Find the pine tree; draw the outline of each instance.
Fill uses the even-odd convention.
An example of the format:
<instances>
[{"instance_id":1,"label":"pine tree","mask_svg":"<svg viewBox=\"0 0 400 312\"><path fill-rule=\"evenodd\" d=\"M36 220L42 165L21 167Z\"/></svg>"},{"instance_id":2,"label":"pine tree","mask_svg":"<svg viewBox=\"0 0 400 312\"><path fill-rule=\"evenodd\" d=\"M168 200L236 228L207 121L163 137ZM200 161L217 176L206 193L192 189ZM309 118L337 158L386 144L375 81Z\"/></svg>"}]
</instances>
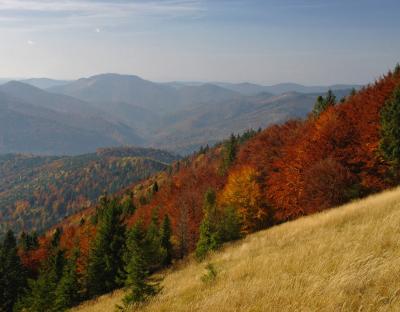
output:
<instances>
[{"instance_id":1,"label":"pine tree","mask_svg":"<svg viewBox=\"0 0 400 312\"><path fill-rule=\"evenodd\" d=\"M396 75L400 75L400 63L397 63L395 68L394 71L395 76Z\"/></svg>"},{"instance_id":2,"label":"pine tree","mask_svg":"<svg viewBox=\"0 0 400 312\"><path fill-rule=\"evenodd\" d=\"M132 191L129 193L129 197L124 201L122 205L123 205L123 215L126 216L132 215L136 210L136 207L134 201L134 194Z\"/></svg>"},{"instance_id":3,"label":"pine tree","mask_svg":"<svg viewBox=\"0 0 400 312\"><path fill-rule=\"evenodd\" d=\"M154 194L158 192L159 191L159 187L157 181L155 181L152 187L152 193Z\"/></svg>"},{"instance_id":4,"label":"pine tree","mask_svg":"<svg viewBox=\"0 0 400 312\"><path fill-rule=\"evenodd\" d=\"M52 272L41 269L38 278L35 280L29 280L29 292L22 300L18 305L17 311L24 311L37 312L46 311L51 312L56 311L53 306L55 298L55 294L54 291L57 285L57 282Z\"/></svg>"},{"instance_id":5,"label":"pine tree","mask_svg":"<svg viewBox=\"0 0 400 312\"><path fill-rule=\"evenodd\" d=\"M49 245L49 256L41 265L38 278L35 280L29 280L29 288L30 290L27 294L18 304L20 310L27 310L31 312L41 312L43 311L54 312L58 311L54 305L56 297L55 291L63 273L64 267L66 262L65 257L65 253L59 246L59 241L61 233L61 230L56 230Z\"/></svg>"},{"instance_id":6,"label":"pine tree","mask_svg":"<svg viewBox=\"0 0 400 312\"><path fill-rule=\"evenodd\" d=\"M123 266L122 256L125 242L125 226L122 221L122 208L115 199L103 203L102 214L98 222L97 232L91 249L87 271L87 292L89 296L96 296L113 290L120 285L119 281L120 279L118 275L122 270Z\"/></svg>"},{"instance_id":7,"label":"pine tree","mask_svg":"<svg viewBox=\"0 0 400 312\"><path fill-rule=\"evenodd\" d=\"M336 97L332 91L333 90L328 90L325 100L327 106L334 106L336 103Z\"/></svg>"},{"instance_id":8,"label":"pine tree","mask_svg":"<svg viewBox=\"0 0 400 312\"><path fill-rule=\"evenodd\" d=\"M146 249L147 247L146 232L143 227L142 222L137 222L128 233L127 244L127 250L124 258L126 263L125 268L126 274L125 287L129 288L129 292L125 297L123 301L125 305L129 305L144 302L150 297L157 293L157 289L155 285L149 283L148 259Z\"/></svg>"},{"instance_id":9,"label":"pine tree","mask_svg":"<svg viewBox=\"0 0 400 312\"><path fill-rule=\"evenodd\" d=\"M222 242L222 236L221 230L219 225L221 220L220 220L216 205L216 196L215 191L210 189L206 192L205 196L204 205L204 217L202 222L200 226L200 235L199 240L196 247L196 257L200 260L204 259L204 258L209 251L218 249Z\"/></svg>"},{"instance_id":10,"label":"pine tree","mask_svg":"<svg viewBox=\"0 0 400 312\"><path fill-rule=\"evenodd\" d=\"M219 247L220 243L219 237L218 236L213 229L212 225L210 221L207 217L205 217L202 222L200 226L200 233L199 240L196 247L196 256L198 260L203 260L209 251L214 250L215 250Z\"/></svg>"},{"instance_id":11,"label":"pine tree","mask_svg":"<svg viewBox=\"0 0 400 312\"><path fill-rule=\"evenodd\" d=\"M173 250L171 240L172 231L171 226L170 220L168 215L165 215L161 226L161 234L160 232L161 240L161 246L165 251L165 256L163 260L163 265L166 266L170 265L172 262L172 258Z\"/></svg>"},{"instance_id":12,"label":"pine tree","mask_svg":"<svg viewBox=\"0 0 400 312\"><path fill-rule=\"evenodd\" d=\"M26 276L17 252L17 247L16 240L12 231L8 231L0 247L0 311L6 311L4 312L12 311L15 304L23 292L26 285Z\"/></svg>"},{"instance_id":13,"label":"pine tree","mask_svg":"<svg viewBox=\"0 0 400 312\"><path fill-rule=\"evenodd\" d=\"M165 257L165 251L161 245L161 238L159 229L158 214L157 210L153 210L152 219L151 223L148 227L146 234L146 256L148 259L148 264L150 272L153 272L159 268L162 264Z\"/></svg>"},{"instance_id":14,"label":"pine tree","mask_svg":"<svg viewBox=\"0 0 400 312\"><path fill-rule=\"evenodd\" d=\"M323 97L324 96L318 96L316 101L314 105L313 111L312 112L313 116L319 116L321 112L323 112L325 108L325 101Z\"/></svg>"},{"instance_id":15,"label":"pine tree","mask_svg":"<svg viewBox=\"0 0 400 312\"><path fill-rule=\"evenodd\" d=\"M331 90L329 90L325 98L322 96L318 96L318 97L314 105L313 112L312 110L312 115L315 117L317 117L328 108L328 107L333 106L336 104L336 97Z\"/></svg>"},{"instance_id":16,"label":"pine tree","mask_svg":"<svg viewBox=\"0 0 400 312\"><path fill-rule=\"evenodd\" d=\"M241 225L240 218L234 207L227 207L224 212L223 221L223 229L222 238L223 242L226 242L236 240L240 238L241 238Z\"/></svg>"},{"instance_id":17,"label":"pine tree","mask_svg":"<svg viewBox=\"0 0 400 312\"><path fill-rule=\"evenodd\" d=\"M225 142L224 146L223 155L223 160L220 169L221 174L225 174L228 169L234 162L235 161L238 147L238 140L236 136L232 133L229 140Z\"/></svg>"},{"instance_id":18,"label":"pine tree","mask_svg":"<svg viewBox=\"0 0 400 312\"><path fill-rule=\"evenodd\" d=\"M394 91L392 97L387 101L385 105L381 111L381 133L380 150L383 156L394 168L398 168L400 164L400 87L397 87Z\"/></svg>"},{"instance_id":19,"label":"pine tree","mask_svg":"<svg viewBox=\"0 0 400 312\"><path fill-rule=\"evenodd\" d=\"M66 261L67 263L64 268L62 276L59 282L55 291L55 295L54 308L58 311L65 311L69 308L79 303L80 299L80 291L79 278L77 270L77 260L79 256L79 251L75 250L72 257Z\"/></svg>"}]
</instances>

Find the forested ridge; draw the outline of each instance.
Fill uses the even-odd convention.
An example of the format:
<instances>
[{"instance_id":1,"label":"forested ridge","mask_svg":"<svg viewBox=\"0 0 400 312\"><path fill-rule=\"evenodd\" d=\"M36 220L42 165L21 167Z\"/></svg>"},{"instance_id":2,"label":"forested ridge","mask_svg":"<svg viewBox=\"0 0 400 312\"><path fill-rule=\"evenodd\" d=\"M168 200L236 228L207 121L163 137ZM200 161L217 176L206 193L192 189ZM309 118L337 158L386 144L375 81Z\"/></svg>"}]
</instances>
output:
<instances>
[{"instance_id":1,"label":"forested ridge","mask_svg":"<svg viewBox=\"0 0 400 312\"><path fill-rule=\"evenodd\" d=\"M258 131L249 131L241 135L234 135L212 148L206 147L189 157L175 162L172 169L124 189L114 196L103 195L97 205L69 219L39 239L23 236L17 253L23 264L16 263L14 267L31 277L28 287L22 285L21 290L12 299L16 309L32 311L60 311L88 299L124 286L128 291L120 309L144 302L159 291L158 282L150 274L170 264L173 259L180 259L194 251L198 261L204 259L209 251L219 248L224 242L237 239L249 233L320 211L398 185L400 154L398 150L399 143L400 81L400 65L371 85L340 100L335 98L332 93L317 99L313 112L304 120L293 120ZM16 248L5 247L12 244L12 233L8 233L3 245L3 253L15 256ZM55 286L50 289L46 288L50 281Z\"/></svg>"},{"instance_id":2,"label":"forested ridge","mask_svg":"<svg viewBox=\"0 0 400 312\"><path fill-rule=\"evenodd\" d=\"M10 226L17 232L24 230L26 231L47 229L61 220L65 217L94 204L98 197L104 192L113 193L133 183L148 177L156 172L167 169L170 163L178 158L171 154L160 150L139 148L127 148L110 148L100 149L95 153L78 156L39 156L19 154L11 154L0 156L0 232Z\"/></svg>"}]
</instances>

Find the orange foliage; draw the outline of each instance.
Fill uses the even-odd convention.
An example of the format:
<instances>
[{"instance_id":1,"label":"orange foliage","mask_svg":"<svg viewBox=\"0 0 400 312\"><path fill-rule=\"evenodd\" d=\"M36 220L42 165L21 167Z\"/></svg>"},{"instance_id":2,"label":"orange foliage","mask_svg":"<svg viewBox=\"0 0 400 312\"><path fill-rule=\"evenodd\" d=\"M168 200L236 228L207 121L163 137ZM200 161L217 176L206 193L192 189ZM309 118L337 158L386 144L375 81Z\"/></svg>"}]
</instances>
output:
<instances>
[{"instance_id":1,"label":"orange foliage","mask_svg":"<svg viewBox=\"0 0 400 312\"><path fill-rule=\"evenodd\" d=\"M139 219L143 219L146 225L150 222L152 213L156 208L161 221L165 214L169 214L173 231L173 239L179 257L195 249L199 234L199 226L203 217L203 202L205 192L211 188L217 192L218 204L222 206L229 205L236 207L244 222L244 230L248 232L270 224L270 213L273 213L273 222L278 223L328 208L345 202L352 198L367 195L391 186L385 179L389 166L380 158L378 151L379 142L380 110L396 86L400 85L400 75L388 74L373 85L365 88L342 103L329 108L318 117L310 117L304 121L290 121L284 124L270 127L258 134L240 147L234 166L228 170L226 175L221 175L219 168L222 160L221 147L212 148L206 153L193 156L174 165L174 171L170 174L164 173L138 184L142 187L132 186L129 190L134 190L136 199L143 194L150 200L148 204L138 205L136 212L127 222L129 226ZM88 221L82 226L78 226L76 218L66 222L64 229L70 226L75 227L64 231L63 245L71 249L76 241L83 251L80 268L84 268L85 260L95 229ZM158 192L153 194L149 191L156 180L160 187ZM88 210L89 215L95 210Z\"/></svg>"},{"instance_id":2,"label":"orange foliage","mask_svg":"<svg viewBox=\"0 0 400 312\"><path fill-rule=\"evenodd\" d=\"M400 78L389 74L374 85L364 89L349 99L345 103L330 108L317 119L311 118L302 126L302 135L289 145L283 147L283 156L273 164L272 172L267 178L267 196L269 203L273 205L276 211L275 219L279 222L330 207L341 203L349 199L353 196L361 196L384 189L389 186L383 177L388 168L378 155L380 114L379 113L387 98L389 98L396 85L400 84ZM335 187L325 185L332 182Z\"/></svg>"},{"instance_id":3,"label":"orange foliage","mask_svg":"<svg viewBox=\"0 0 400 312\"><path fill-rule=\"evenodd\" d=\"M209 151L206 155L199 155L192 158L190 162L180 166L179 170L160 185L160 191L154 195L150 204L139 207L136 213L129 221L130 226L139 219L142 219L147 225L150 221L153 209L157 209L160 220L167 214L170 216L174 236L173 238L177 245L179 250L179 256L182 256L195 248L199 234L199 227L203 217L203 202L205 192L210 188L219 191L224 185L226 178L219 174L219 167L221 159L221 151L217 149Z\"/></svg>"},{"instance_id":4,"label":"orange foliage","mask_svg":"<svg viewBox=\"0 0 400 312\"><path fill-rule=\"evenodd\" d=\"M263 202L263 196L261 188L258 182L259 173L253 168L249 166L245 166L230 173L228 180L222 193L219 201L222 206L232 206L236 208L240 216L243 223L243 228L244 232L249 232L259 228L261 223L267 219L268 215L267 209Z\"/></svg>"}]
</instances>

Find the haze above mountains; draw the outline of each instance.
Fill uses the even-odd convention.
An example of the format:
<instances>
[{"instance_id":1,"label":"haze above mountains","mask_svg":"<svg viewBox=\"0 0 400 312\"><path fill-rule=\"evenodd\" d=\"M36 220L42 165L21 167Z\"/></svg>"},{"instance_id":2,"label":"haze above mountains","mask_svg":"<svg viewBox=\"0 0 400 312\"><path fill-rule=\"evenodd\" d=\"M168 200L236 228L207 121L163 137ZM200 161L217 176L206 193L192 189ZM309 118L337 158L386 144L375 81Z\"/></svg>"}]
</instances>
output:
<instances>
[{"instance_id":1,"label":"haze above mountains","mask_svg":"<svg viewBox=\"0 0 400 312\"><path fill-rule=\"evenodd\" d=\"M129 145L148 146L166 149L177 153L186 154L205 144L212 144L226 137L233 132L238 133L250 128L257 128L284 121L290 118L303 117L310 112L317 96L332 88L339 99L348 94L352 88L361 88L357 85L313 86L309 87L290 83L268 86L246 83L235 84L229 83L187 83L183 82L157 83L145 80L137 76L110 74L103 74L74 81L63 81L44 78L7 82L0 86L0 153L29 153L55 155L71 155L92 152L99 147Z\"/></svg>"}]
</instances>

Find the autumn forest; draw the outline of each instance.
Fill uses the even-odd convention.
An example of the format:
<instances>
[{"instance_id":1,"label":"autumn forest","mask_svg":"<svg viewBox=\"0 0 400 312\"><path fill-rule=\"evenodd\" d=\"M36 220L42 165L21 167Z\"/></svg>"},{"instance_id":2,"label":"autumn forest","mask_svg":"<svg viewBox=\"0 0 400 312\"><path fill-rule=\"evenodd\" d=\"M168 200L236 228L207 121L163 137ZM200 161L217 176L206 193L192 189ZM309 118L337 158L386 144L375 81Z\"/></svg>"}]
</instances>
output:
<instances>
[{"instance_id":1,"label":"autumn forest","mask_svg":"<svg viewBox=\"0 0 400 312\"><path fill-rule=\"evenodd\" d=\"M54 212L72 209L74 213L43 233L24 231L23 225L3 234L0 256L0 288L10 290L1 292L0 311L63 311L87 300L123 287L128 291L119 308L125 309L147 301L161 290L159 282L152 274L189 256L201 261L211 252L220 248L226 242L240 239L248 234L349 202L398 185L400 154L399 148L400 114L400 65L394 69L371 84L338 100L332 92L317 98L312 112L304 119L294 119L262 129L232 135L214 146L203 146L197 152L180 159L168 154L136 155L134 150L104 150L86 160L75 169L66 167L73 159L41 159L43 168L62 166L69 170L61 176L52 175L50 171L35 180L52 189L57 203L51 206ZM78 184L71 191L63 188L65 178L73 181L80 178L82 167L107 168L85 177L85 184L104 176L103 182L117 183L106 193L104 184L90 186L90 203L84 207L79 206L85 198L78 199L77 190L88 185ZM142 172L133 173L138 182L126 186L125 177L132 172L132 162L147 162ZM37 206L50 205L45 199L35 198L30 201ZM20 206L29 204L20 201L16 217L28 208ZM67 205L62 205L62 198L67 195L73 199ZM120 176L119 180L110 179L115 171ZM33 173L25 168L22 177ZM19 164L27 159L18 159Z\"/></svg>"}]
</instances>

